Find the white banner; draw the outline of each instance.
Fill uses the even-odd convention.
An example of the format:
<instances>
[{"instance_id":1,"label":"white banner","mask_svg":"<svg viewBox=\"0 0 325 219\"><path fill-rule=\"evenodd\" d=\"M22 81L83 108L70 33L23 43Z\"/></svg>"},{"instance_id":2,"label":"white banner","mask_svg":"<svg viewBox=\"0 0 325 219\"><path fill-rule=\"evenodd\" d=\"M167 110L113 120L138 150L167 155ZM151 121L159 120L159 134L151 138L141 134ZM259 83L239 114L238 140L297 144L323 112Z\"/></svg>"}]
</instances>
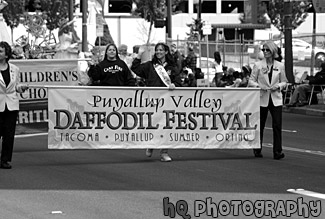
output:
<instances>
[{"instance_id":1,"label":"white banner","mask_svg":"<svg viewBox=\"0 0 325 219\"><path fill-rule=\"evenodd\" d=\"M32 87L22 94L20 94L20 100L32 100L47 99L47 89L41 87L48 85L78 85L79 76L78 73L78 59L65 59L67 60L59 59L29 59L27 60L10 60L10 63L14 64L19 67L20 71L20 82L32 85L41 86L39 87Z\"/></svg>"},{"instance_id":2,"label":"white banner","mask_svg":"<svg viewBox=\"0 0 325 219\"><path fill-rule=\"evenodd\" d=\"M48 86L49 98L49 124L48 145L49 149L128 149L151 148L196 148L209 149L222 148L237 149L260 148L259 116L260 98L259 88L231 88L227 89L215 88L177 88L171 91L166 88L120 87L90 87L62 86L58 87Z\"/></svg>"}]
</instances>

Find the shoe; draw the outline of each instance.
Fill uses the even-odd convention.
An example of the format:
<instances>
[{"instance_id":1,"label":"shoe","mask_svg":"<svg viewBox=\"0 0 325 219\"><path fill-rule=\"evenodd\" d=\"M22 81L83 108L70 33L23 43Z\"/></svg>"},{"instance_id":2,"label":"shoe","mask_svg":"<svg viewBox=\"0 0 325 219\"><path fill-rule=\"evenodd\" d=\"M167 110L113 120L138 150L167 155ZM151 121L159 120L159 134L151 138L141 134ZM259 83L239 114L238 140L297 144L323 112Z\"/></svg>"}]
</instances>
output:
<instances>
[{"instance_id":1,"label":"shoe","mask_svg":"<svg viewBox=\"0 0 325 219\"><path fill-rule=\"evenodd\" d=\"M254 151L254 156L257 158L263 158L263 154L259 151Z\"/></svg>"},{"instance_id":2,"label":"shoe","mask_svg":"<svg viewBox=\"0 0 325 219\"><path fill-rule=\"evenodd\" d=\"M0 167L0 168L5 169L10 169L13 167L7 162L1 162Z\"/></svg>"},{"instance_id":3,"label":"shoe","mask_svg":"<svg viewBox=\"0 0 325 219\"><path fill-rule=\"evenodd\" d=\"M161 154L161 161L164 162L168 162L172 161L171 157L166 153L162 153L164 154Z\"/></svg>"},{"instance_id":4,"label":"shoe","mask_svg":"<svg viewBox=\"0 0 325 219\"><path fill-rule=\"evenodd\" d=\"M153 149L146 149L146 155L147 157L151 157L153 152Z\"/></svg>"},{"instance_id":5,"label":"shoe","mask_svg":"<svg viewBox=\"0 0 325 219\"><path fill-rule=\"evenodd\" d=\"M275 160L279 160L285 157L284 153L280 152L275 152L274 154L274 158Z\"/></svg>"}]
</instances>

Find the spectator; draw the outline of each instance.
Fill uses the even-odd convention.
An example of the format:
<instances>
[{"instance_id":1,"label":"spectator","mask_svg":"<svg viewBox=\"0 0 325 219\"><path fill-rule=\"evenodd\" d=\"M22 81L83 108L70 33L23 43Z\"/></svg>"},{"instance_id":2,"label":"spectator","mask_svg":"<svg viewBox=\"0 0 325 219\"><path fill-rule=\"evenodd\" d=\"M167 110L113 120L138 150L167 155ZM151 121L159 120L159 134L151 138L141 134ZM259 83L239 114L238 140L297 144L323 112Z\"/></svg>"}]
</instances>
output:
<instances>
[{"instance_id":1,"label":"spectator","mask_svg":"<svg viewBox=\"0 0 325 219\"><path fill-rule=\"evenodd\" d=\"M185 70L180 73L180 78L182 87L189 87L189 83L188 72L189 71Z\"/></svg>"},{"instance_id":2,"label":"spectator","mask_svg":"<svg viewBox=\"0 0 325 219\"><path fill-rule=\"evenodd\" d=\"M1 74L0 93L0 135L2 139L2 143L1 158L0 168L6 169L10 169L13 167L9 163L12 159L15 132L18 114L19 108L19 100L18 93L22 93L28 89L28 85L20 84L19 81L19 73L20 71L18 67L8 62L12 55L12 50L10 46L7 42L1 41L0 44L0 70Z\"/></svg>"},{"instance_id":3,"label":"spectator","mask_svg":"<svg viewBox=\"0 0 325 219\"><path fill-rule=\"evenodd\" d=\"M134 60L131 68L134 73L145 80L146 86L151 87L168 87L173 90L177 86L181 86L181 82L178 74L177 73L177 68L170 53L168 45L161 43L157 43L155 46L155 53L151 61L148 61L141 64L141 58L146 49L143 45L139 49L137 57ZM161 161L166 162L172 161L172 159L168 153L168 149L161 149L160 152ZM146 149L146 155L151 158L154 149Z\"/></svg>"},{"instance_id":4,"label":"spectator","mask_svg":"<svg viewBox=\"0 0 325 219\"><path fill-rule=\"evenodd\" d=\"M129 54L128 53L128 49L127 45L123 44L121 44L118 48L118 52L120 59L124 61L127 65L130 68L132 64L133 60L132 56Z\"/></svg>"},{"instance_id":5,"label":"spectator","mask_svg":"<svg viewBox=\"0 0 325 219\"><path fill-rule=\"evenodd\" d=\"M321 71L320 71L314 76L306 76L308 77L304 80L302 80L302 84L298 85L295 89L290 99L290 101L287 107L298 107L303 106L308 104L307 97L307 93L311 91L312 86L310 85L325 84L325 63L324 61L321 65ZM318 87L314 88L317 89L318 89Z\"/></svg>"},{"instance_id":6,"label":"spectator","mask_svg":"<svg viewBox=\"0 0 325 219\"><path fill-rule=\"evenodd\" d=\"M195 76L193 72L189 72L188 75L188 86L191 87L197 87L197 81Z\"/></svg>"},{"instance_id":7,"label":"spectator","mask_svg":"<svg viewBox=\"0 0 325 219\"><path fill-rule=\"evenodd\" d=\"M131 54L128 53L128 49L127 45L123 44L121 44L118 48L118 52L120 59L124 61L127 65L129 68L130 69L132 65L133 59L134 59ZM133 76L133 77L137 77L136 76L131 70L131 72Z\"/></svg>"},{"instance_id":8,"label":"spectator","mask_svg":"<svg viewBox=\"0 0 325 219\"><path fill-rule=\"evenodd\" d=\"M171 53L175 63L176 63L177 69L177 73L180 74L182 70L183 61L184 61L182 54L179 52L175 43L174 42L171 46Z\"/></svg>"},{"instance_id":9,"label":"spectator","mask_svg":"<svg viewBox=\"0 0 325 219\"><path fill-rule=\"evenodd\" d=\"M218 73L223 73L223 61L222 63L220 52L216 51L214 53L214 59L215 59L214 63L213 68L215 68L215 72Z\"/></svg>"},{"instance_id":10,"label":"spectator","mask_svg":"<svg viewBox=\"0 0 325 219\"><path fill-rule=\"evenodd\" d=\"M90 66L88 72L89 77L94 81L98 81L96 85L103 86L135 86L136 82L130 70L124 61L119 58L116 45L110 43L106 48L104 58L102 61L97 64L92 60L88 62Z\"/></svg>"},{"instance_id":11,"label":"spectator","mask_svg":"<svg viewBox=\"0 0 325 219\"><path fill-rule=\"evenodd\" d=\"M224 72L225 72L221 78L220 77L220 81L219 81L217 86L222 87L228 87L232 85L233 85L234 81L234 78L233 73L235 72L234 68L223 68Z\"/></svg>"},{"instance_id":12,"label":"spectator","mask_svg":"<svg viewBox=\"0 0 325 219\"><path fill-rule=\"evenodd\" d=\"M197 68L197 57L194 51L194 48L192 44L189 44L188 49L188 54L185 60L185 67L187 67L191 69L193 73L194 71L195 73L195 69Z\"/></svg>"},{"instance_id":13,"label":"spectator","mask_svg":"<svg viewBox=\"0 0 325 219\"><path fill-rule=\"evenodd\" d=\"M239 85L238 87L247 87L248 85L249 78L252 70L250 66L247 64L248 65L244 65L242 68L242 80Z\"/></svg>"},{"instance_id":14,"label":"spectator","mask_svg":"<svg viewBox=\"0 0 325 219\"><path fill-rule=\"evenodd\" d=\"M270 111L272 118L273 140L273 158L277 160L284 158L284 153L282 153L282 109L283 99L282 95L281 90L285 89L287 82L286 76L283 63L279 62L274 59L278 57L278 48L274 42L270 41L263 44L264 59L255 63L254 67L251 74L249 81L249 87L259 87L261 92L260 97L260 131L261 149L254 149L254 155L259 158L263 157L262 153L262 149L263 135L268 113Z\"/></svg>"}]
</instances>

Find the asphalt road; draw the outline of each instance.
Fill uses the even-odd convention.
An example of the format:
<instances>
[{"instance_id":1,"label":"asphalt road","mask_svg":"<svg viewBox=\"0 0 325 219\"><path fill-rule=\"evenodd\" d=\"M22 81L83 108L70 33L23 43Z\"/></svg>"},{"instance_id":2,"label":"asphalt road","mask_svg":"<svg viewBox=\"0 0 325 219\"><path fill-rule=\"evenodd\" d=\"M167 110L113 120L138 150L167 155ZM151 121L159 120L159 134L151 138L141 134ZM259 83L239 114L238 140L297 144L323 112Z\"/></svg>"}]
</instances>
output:
<instances>
[{"instance_id":1,"label":"asphalt road","mask_svg":"<svg viewBox=\"0 0 325 219\"><path fill-rule=\"evenodd\" d=\"M265 142L263 146L264 159L254 158L251 150L169 150L174 161L170 163L159 162L159 151L155 150L152 158L145 157L144 150L47 150L47 135L17 136L11 171L0 169L0 218L21 219L40 219L57 218L80 219L131 219L190 218L246 218L259 218L259 212L249 213L250 207L263 203L269 207L261 208L265 218L325 218L325 143L324 136L325 117L308 116L283 113L283 144L286 158L278 161L272 159L272 137L270 128L265 129ZM233 209L227 214L227 206L238 202L247 208L239 208L239 217ZM164 216L164 207L171 212L175 207L175 215ZM300 207L305 204L305 210L299 217ZM270 118L267 123L267 127L271 127ZM211 211L214 206L218 211ZM294 203L298 206L295 212ZM223 208L217 206L222 204Z\"/></svg>"}]
</instances>

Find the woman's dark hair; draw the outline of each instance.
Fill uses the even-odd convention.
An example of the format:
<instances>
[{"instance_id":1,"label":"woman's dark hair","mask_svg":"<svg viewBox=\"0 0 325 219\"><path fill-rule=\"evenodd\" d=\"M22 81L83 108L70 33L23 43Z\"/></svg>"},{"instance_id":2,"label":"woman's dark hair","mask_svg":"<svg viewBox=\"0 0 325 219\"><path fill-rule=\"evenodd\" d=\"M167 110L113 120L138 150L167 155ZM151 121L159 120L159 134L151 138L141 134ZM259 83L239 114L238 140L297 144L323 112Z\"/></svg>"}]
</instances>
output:
<instances>
[{"instance_id":1,"label":"woman's dark hair","mask_svg":"<svg viewBox=\"0 0 325 219\"><path fill-rule=\"evenodd\" d=\"M109 47L112 46L115 48L116 52L116 59L119 60L120 58L118 54L117 46L114 44L112 43L107 45L105 50L104 59L102 60L107 60L107 52Z\"/></svg>"},{"instance_id":2,"label":"woman's dark hair","mask_svg":"<svg viewBox=\"0 0 325 219\"><path fill-rule=\"evenodd\" d=\"M216 51L214 53L214 58L217 63L220 64L221 60L221 57L220 52Z\"/></svg>"},{"instance_id":3,"label":"woman's dark hair","mask_svg":"<svg viewBox=\"0 0 325 219\"><path fill-rule=\"evenodd\" d=\"M170 52L169 46L167 44L160 42L155 45L155 51L157 50L158 46L162 46L167 53L165 57L165 59L168 64L173 66L176 65L172 56ZM158 57L157 59L156 55L155 53L152 59L152 62L153 64L160 63Z\"/></svg>"},{"instance_id":4,"label":"woman's dark hair","mask_svg":"<svg viewBox=\"0 0 325 219\"><path fill-rule=\"evenodd\" d=\"M9 60L12 56L12 49L10 45L6 42L5 41L1 41L0 43L0 47L4 48L5 50L5 55L7 56L6 61L7 63Z\"/></svg>"}]
</instances>

